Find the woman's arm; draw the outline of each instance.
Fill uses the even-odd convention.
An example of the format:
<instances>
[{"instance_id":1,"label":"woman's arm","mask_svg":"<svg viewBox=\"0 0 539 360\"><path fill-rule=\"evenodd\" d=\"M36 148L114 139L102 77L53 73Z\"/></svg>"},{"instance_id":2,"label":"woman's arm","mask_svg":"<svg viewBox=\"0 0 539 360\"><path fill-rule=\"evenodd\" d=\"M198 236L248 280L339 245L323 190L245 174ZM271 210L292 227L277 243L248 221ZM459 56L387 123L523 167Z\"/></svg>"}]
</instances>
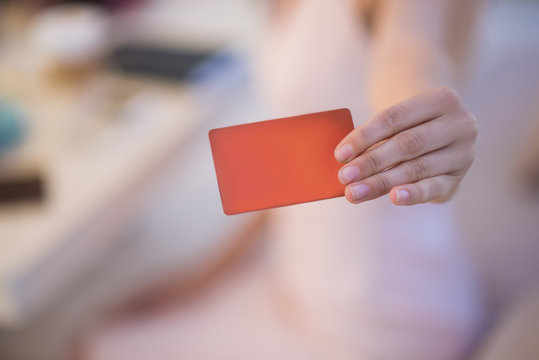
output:
<instances>
[{"instance_id":1,"label":"woman's arm","mask_svg":"<svg viewBox=\"0 0 539 360\"><path fill-rule=\"evenodd\" d=\"M373 32L374 44L369 86L372 106L378 113L374 118L358 127L345 138L336 149L335 155L338 160L346 164L339 172L340 181L347 186L345 194L348 200L354 203L359 203L390 193L391 200L398 205L410 205L434 201L443 202L451 198L473 161L474 155L473 147L477 136L477 122L474 116L464 109L459 96L453 89L463 66L461 50L467 47L471 34L462 29L471 29L473 14L477 12L479 2L468 0L389 0L378 3Z\"/></svg>"},{"instance_id":2,"label":"woman's arm","mask_svg":"<svg viewBox=\"0 0 539 360\"><path fill-rule=\"evenodd\" d=\"M457 90L465 73L466 61L474 41L474 28L484 0L385 0L376 2L378 7L375 16L373 28L373 47L369 86L371 101L374 110L379 111L420 92L434 87L447 86Z\"/></svg>"}]
</instances>

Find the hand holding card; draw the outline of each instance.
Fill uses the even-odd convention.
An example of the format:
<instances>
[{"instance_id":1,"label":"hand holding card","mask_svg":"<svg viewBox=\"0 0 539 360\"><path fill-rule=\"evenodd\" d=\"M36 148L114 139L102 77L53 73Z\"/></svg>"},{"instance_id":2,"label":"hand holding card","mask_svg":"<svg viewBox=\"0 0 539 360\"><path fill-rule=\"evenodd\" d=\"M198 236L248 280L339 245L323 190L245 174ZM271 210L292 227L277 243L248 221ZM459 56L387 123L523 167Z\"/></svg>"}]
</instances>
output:
<instances>
[{"instance_id":1,"label":"hand holding card","mask_svg":"<svg viewBox=\"0 0 539 360\"><path fill-rule=\"evenodd\" d=\"M351 115L348 109L330 111L210 130L209 136L224 212L228 215L343 196L345 187L339 182L337 175L341 165L333 156L336 145L354 128Z\"/></svg>"}]
</instances>

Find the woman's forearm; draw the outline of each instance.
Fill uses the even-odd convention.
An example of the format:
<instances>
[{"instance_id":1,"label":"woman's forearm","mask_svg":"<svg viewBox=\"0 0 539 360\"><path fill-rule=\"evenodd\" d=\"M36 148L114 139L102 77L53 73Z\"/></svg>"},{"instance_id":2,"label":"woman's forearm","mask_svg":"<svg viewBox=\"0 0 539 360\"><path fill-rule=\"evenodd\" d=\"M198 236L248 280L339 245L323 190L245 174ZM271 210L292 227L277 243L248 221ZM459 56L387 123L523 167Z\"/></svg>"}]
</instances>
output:
<instances>
[{"instance_id":1,"label":"woman's forearm","mask_svg":"<svg viewBox=\"0 0 539 360\"><path fill-rule=\"evenodd\" d=\"M456 52L471 38L454 29L459 26L470 27L470 13L474 13L478 6L478 0L387 0L382 2L375 22L372 61L369 77L369 87L371 103L374 111L378 111L426 89L439 86L457 87L457 81L461 67ZM458 42L461 46L453 46ZM462 17L458 14L467 14Z\"/></svg>"},{"instance_id":2,"label":"woman's forearm","mask_svg":"<svg viewBox=\"0 0 539 360\"><path fill-rule=\"evenodd\" d=\"M372 58L372 65L369 76L369 94L372 110L378 112L411 96L419 92L435 87L443 86L454 87L452 80L454 76L454 66L443 52L435 51L423 44L418 43L405 46L397 46L385 49L377 49Z\"/></svg>"}]
</instances>

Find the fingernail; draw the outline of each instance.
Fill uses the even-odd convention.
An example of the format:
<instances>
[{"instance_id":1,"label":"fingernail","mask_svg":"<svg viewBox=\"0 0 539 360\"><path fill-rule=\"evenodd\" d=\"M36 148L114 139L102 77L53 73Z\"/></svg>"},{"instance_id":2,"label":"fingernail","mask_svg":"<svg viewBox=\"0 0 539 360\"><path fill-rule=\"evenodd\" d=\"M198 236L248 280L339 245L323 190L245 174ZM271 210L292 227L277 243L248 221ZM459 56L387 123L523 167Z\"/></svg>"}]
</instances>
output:
<instances>
[{"instance_id":1,"label":"fingernail","mask_svg":"<svg viewBox=\"0 0 539 360\"><path fill-rule=\"evenodd\" d=\"M402 203L406 202L409 198L410 197L410 193L407 190L401 189L397 190L396 191L396 202L398 203Z\"/></svg>"},{"instance_id":2,"label":"fingernail","mask_svg":"<svg viewBox=\"0 0 539 360\"><path fill-rule=\"evenodd\" d=\"M346 185L359 178L360 173L358 168L355 166L348 166L341 169L339 173L340 180L342 184Z\"/></svg>"},{"instance_id":3,"label":"fingernail","mask_svg":"<svg viewBox=\"0 0 539 360\"><path fill-rule=\"evenodd\" d=\"M338 161L343 163L349 160L350 160L353 155L353 151L352 147L348 144L345 144L336 149L335 156Z\"/></svg>"},{"instance_id":4,"label":"fingernail","mask_svg":"<svg viewBox=\"0 0 539 360\"><path fill-rule=\"evenodd\" d=\"M367 196L369 192L369 188L367 185L363 184L357 184L359 185L349 186L353 201L358 201L363 199Z\"/></svg>"}]
</instances>

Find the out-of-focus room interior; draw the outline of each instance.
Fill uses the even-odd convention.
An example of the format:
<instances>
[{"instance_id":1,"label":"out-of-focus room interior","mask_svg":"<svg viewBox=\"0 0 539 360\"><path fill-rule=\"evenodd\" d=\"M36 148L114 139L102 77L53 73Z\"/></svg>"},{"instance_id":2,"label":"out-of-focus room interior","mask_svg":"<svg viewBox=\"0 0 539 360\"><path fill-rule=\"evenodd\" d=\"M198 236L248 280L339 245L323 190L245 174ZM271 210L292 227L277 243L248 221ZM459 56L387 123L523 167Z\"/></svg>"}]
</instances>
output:
<instances>
[{"instance_id":1,"label":"out-of-focus room interior","mask_svg":"<svg viewBox=\"0 0 539 360\"><path fill-rule=\"evenodd\" d=\"M99 359L164 359L313 358L303 327L297 327L294 307L282 299L271 305L269 288L257 288L280 252L268 253L275 236L273 210L228 216L223 213L207 135L210 129L294 114L273 106L262 83L272 74L264 73L264 41L268 0L134 0L62 1L0 0L0 358L8 360ZM487 1L478 32L473 64L461 96L480 123L475 162L453 201L455 216L478 281L482 326L466 356L471 359L533 359L539 357L539 204L539 0ZM297 106L297 110L323 110L334 104L354 108L364 101L347 91L336 101ZM401 340L379 338L388 348ZM272 306L287 320L274 320ZM286 48L275 57L278 62L287 57ZM345 347L333 358L348 358ZM346 70L356 64L343 62L337 65ZM311 85L293 84L294 92ZM317 204L303 204L295 209L309 209Z\"/></svg>"}]
</instances>

